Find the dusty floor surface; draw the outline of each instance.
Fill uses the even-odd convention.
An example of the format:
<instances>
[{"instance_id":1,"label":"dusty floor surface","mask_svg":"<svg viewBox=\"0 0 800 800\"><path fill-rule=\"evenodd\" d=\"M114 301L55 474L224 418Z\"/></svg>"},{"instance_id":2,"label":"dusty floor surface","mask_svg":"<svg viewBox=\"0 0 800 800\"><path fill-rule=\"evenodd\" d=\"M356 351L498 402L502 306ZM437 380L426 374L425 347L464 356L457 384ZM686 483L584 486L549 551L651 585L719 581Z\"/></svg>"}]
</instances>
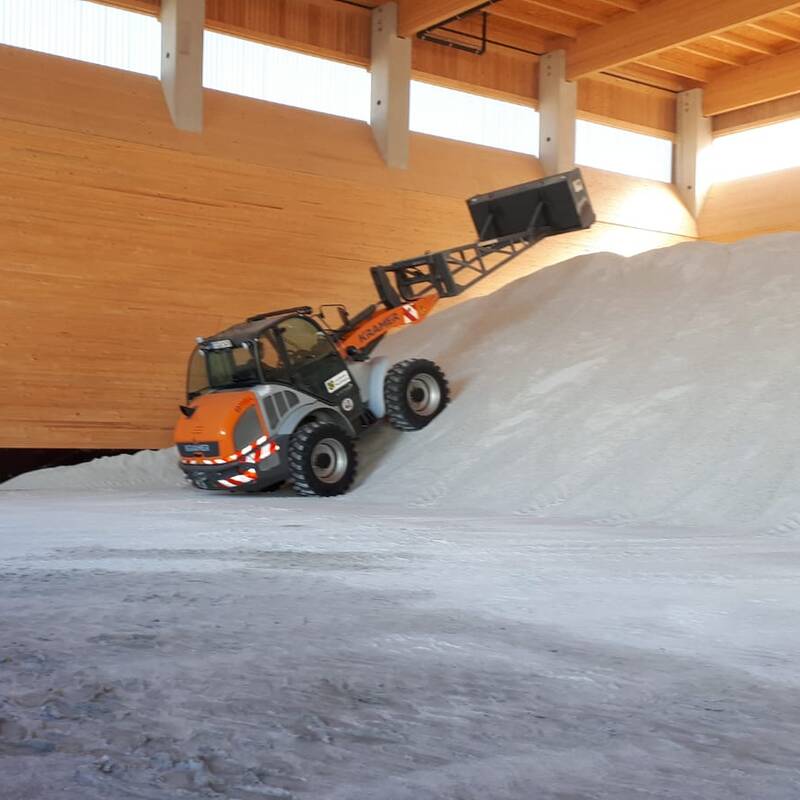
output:
<instances>
[{"instance_id":1,"label":"dusty floor surface","mask_svg":"<svg viewBox=\"0 0 800 800\"><path fill-rule=\"evenodd\" d=\"M0 796L3 800L215 797L248 800L303 798L346 800L669 798L783 800L800 796L800 698L797 571L800 564L800 532L788 529L691 529L548 523L518 515L465 515L336 501L307 501L287 495L242 497L169 491L9 492L0 496Z\"/></svg>"}]
</instances>

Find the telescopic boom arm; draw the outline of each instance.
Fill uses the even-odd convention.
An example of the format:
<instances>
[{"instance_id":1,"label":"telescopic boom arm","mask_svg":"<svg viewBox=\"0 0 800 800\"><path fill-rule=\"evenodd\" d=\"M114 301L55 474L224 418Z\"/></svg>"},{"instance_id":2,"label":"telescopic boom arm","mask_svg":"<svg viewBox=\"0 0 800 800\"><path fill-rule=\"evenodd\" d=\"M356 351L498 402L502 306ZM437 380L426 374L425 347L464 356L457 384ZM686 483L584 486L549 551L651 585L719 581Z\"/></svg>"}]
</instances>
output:
<instances>
[{"instance_id":1,"label":"telescopic boom arm","mask_svg":"<svg viewBox=\"0 0 800 800\"><path fill-rule=\"evenodd\" d=\"M525 252L543 238L590 227L595 217L580 171L575 169L558 175L469 198L467 202L479 239L471 243L372 268L371 273L383 309L376 305L366 309L334 333L343 354L353 356L367 354L391 328L421 322L439 299L457 296Z\"/></svg>"}]
</instances>

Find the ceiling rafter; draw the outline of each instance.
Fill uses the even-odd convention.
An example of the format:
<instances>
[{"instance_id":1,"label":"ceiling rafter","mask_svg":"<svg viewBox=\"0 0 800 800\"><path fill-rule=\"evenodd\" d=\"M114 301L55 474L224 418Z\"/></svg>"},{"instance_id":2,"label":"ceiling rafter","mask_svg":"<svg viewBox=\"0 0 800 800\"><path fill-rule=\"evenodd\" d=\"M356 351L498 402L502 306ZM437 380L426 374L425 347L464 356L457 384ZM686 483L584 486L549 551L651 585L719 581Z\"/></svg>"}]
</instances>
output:
<instances>
[{"instance_id":1,"label":"ceiling rafter","mask_svg":"<svg viewBox=\"0 0 800 800\"><path fill-rule=\"evenodd\" d=\"M691 61L678 58L665 52L646 57L640 60L636 63L696 81L705 82L709 80L711 72L708 68Z\"/></svg>"},{"instance_id":2,"label":"ceiling rafter","mask_svg":"<svg viewBox=\"0 0 800 800\"><path fill-rule=\"evenodd\" d=\"M800 47L790 51L743 66L718 73L706 84L704 94L704 108L706 115L711 116L764 102L771 101L800 92Z\"/></svg>"},{"instance_id":3,"label":"ceiling rafter","mask_svg":"<svg viewBox=\"0 0 800 800\"><path fill-rule=\"evenodd\" d=\"M617 17L607 24L597 28L583 28L574 41L567 45L567 77L572 80L698 39L725 31L729 29L796 6L796 2L788 3L783 0L706 0L701 5L694 0L660 0L644 7L635 14Z\"/></svg>"},{"instance_id":4,"label":"ceiling rafter","mask_svg":"<svg viewBox=\"0 0 800 800\"><path fill-rule=\"evenodd\" d=\"M632 12L640 11L642 5L636 0L598 0L596 1L621 10Z\"/></svg>"},{"instance_id":5,"label":"ceiling rafter","mask_svg":"<svg viewBox=\"0 0 800 800\"><path fill-rule=\"evenodd\" d=\"M714 34L713 38L739 47L743 49L758 53L762 55L776 55L777 53L773 48L761 42L759 42L731 31Z\"/></svg>"},{"instance_id":6,"label":"ceiling rafter","mask_svg":"<svg viewBox=\"0 0 800 800\"><path fill-rule=\"evenodd\" d=\"M538 7L580 20L584 22L599 25L605 24L609 19L600 14L592 12L578 5L560 0L525 0L526 3L534 7Z\"/></svg>"},{"instance_id":7,"label":"ceiling rafter","mask_svg":"<svg viewBox=\"0 0 800 800\"><path fill-rule=\"evenodd\" d=\"M700 82L642 64L638 63L628 63L608 69L605 73L613 76L626 78L641 84L677 92L701 86Z\"/></svg>"},{"instance_id":8,"label":"ceiling rafter","mask_svg":"<svg viewBox=\"0 0 800 800\"><path fill-rule=\"evenodd\" d=\"M739 66L746 63L746 57L738 54L734 56L724 53L711 47L704 43L698 42L693 42L678 46L676 49L716 61L731 66Z\"/></svg>"},{"instance_id":9,"label":"ceiling rafter","mask_svg":"<svg viewBox=\"0 0 800 800\"><path fill-rule=\"evenodd\" d=\"M556 16L552 14L548 15L540 9L521 0L503 0L490 7L490 15L507 19L529 25L563 36L574 38L577 34L579 25L559 21Z\"/></svg>"},{"instance_id":10,"label":"ceiling rafter","mask_svg":"<svg viewBox=\"0 0 800 800\"><path fill-rule=\"evenodd\" d=\"M778 22L773 21L769 19L765 19L749 23L749 27L792 41L800 43L800 30L792 29Z\"/></svg>"}]
</instances>

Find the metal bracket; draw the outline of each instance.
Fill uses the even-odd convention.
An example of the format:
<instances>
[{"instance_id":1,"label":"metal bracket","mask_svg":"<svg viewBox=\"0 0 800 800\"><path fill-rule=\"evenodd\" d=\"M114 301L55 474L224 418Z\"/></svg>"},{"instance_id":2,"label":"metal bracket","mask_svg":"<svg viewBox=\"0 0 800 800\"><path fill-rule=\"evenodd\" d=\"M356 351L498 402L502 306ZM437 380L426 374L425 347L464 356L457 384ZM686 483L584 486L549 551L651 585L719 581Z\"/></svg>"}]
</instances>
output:
<instances>
[{"instance_id":1,"label":"metal bracket","mask_svg":"<svg viewBox=\"0 0 800 800\"><path fill-rule=\"evenodd\" d=\"M419 39L465 52L476 55L483 55L486 51L488 40L488 14L482 10L498 1L496 0L487 0L475 7L446 19L417 33ZM481 11L482 19L482 29L479 47L471 46L455 40L444 38L434 34L435 31L446 30L446 26L470 16ZM448 30L451 34L460 35L458 31Z\"/></svg>"}]
</instances>

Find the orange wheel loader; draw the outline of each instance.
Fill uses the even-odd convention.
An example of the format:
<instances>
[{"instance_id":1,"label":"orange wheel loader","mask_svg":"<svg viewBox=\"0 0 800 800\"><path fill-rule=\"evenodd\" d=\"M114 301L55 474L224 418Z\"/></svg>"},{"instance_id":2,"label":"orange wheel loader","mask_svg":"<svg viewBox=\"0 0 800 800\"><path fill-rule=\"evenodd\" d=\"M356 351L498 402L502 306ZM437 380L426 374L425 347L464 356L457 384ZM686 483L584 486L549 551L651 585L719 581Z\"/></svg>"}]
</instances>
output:
<instances>
[{"instance_id":1,"label":"orange wheel loader","mask_svg":"<svg viewBox=\"0 0 800 800\"><path fill-rule=\"evenodd\" d=\"M345 493L355 479L357 467L356 439L381 418L402 432L423 429L443 411L450 398L447 380L438 365L426 359L408 359L392 365L372 352L389 331L422 322L440 298L455 296L523 253L544 237L589 228L595 218L580 172L576 170L474 197L466 201L478 234L477 242L371 269L379 301L350 318L343 305L323 306L316 314L307 305L262 313L198 341L189 361L186 401L174 430L184 476L198 489L249 492L271 490L288 481L299 495L333 496ZM327 322L332 308L339 313L336 327Z\"/></svg>"}]
</instances>

